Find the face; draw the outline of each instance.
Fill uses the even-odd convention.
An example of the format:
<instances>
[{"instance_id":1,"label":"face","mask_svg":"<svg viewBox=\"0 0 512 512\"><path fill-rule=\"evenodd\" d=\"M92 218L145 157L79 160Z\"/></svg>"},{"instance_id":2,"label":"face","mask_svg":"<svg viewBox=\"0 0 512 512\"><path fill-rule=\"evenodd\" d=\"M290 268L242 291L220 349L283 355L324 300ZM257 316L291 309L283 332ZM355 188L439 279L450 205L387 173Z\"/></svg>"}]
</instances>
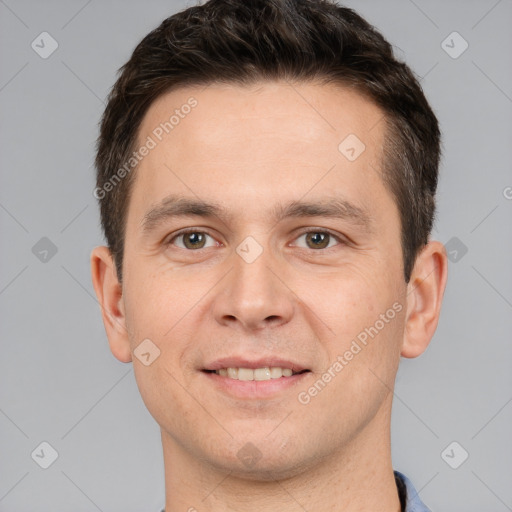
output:
<instances>
[{"instance_id":1,"label":"face","mask_svg":"<svg viewBox=\"0 0 512 512\"><path fill-rule=\"evenodd\" d=\"M406 293L397 208L380 175L384 134L381 110L353 91L324 85L263 82L251 87L221 85L176 90L163 96L151 106L140 127L139 144L151 146L138 165L128 210L120 309L127 331L120 342L133 356L134 371L143 400L161 428L164 444L174 445L215 468L257 478L289 476L351 446L389 422L391 394L403 339ZM179 120L165 126L176 109Z\"/></svg>"}]
</instances>

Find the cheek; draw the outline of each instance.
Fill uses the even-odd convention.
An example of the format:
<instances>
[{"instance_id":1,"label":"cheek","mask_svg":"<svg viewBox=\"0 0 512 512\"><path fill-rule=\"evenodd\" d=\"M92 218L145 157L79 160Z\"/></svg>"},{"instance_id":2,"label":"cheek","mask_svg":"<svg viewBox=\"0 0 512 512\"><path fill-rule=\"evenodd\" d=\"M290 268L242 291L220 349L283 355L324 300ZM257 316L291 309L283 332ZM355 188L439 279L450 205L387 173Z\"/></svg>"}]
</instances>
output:
<instances>
[{"instance_id":1,"label":"cheek","mask_svg":"<svg viewBox=\"0 0 512 512\"><path fill-rule=\"evenodd\" d=\"M187 383L194 369L190 353L197 352L201 336L198 336L198 317L203 311L203 306L205 289L188 279L179 279L175 276L156 275L130 281L126 288L130 291L125 298L126 323L128 327L131 348L135 359L143 349L145 343L148 348L144 353L150 352L150 357L156 356L154 365L163 368L158 374L159 381L150 372L146 372L143 364L135 361L142 368L136 373L143 384L147 379L149 385L159 386L159 382L174 386L179 386L164 370L168 369L181 382Z\"/></svg>"},{"instance_id":2,"label":"cheek","mask_svg":"<svg viewBox=\"0 0 512 512\"><path fill-rule=\"evenodd\" d=\"M389 289L381 277L372 268L366 269L354 266L347 266L341 270L329 276L323 276L321 280L317 280L310 278L301 285L301 290L298 294L307 302L318 316L329 329L331 337L339 341L350 339L358 334L362 330L372 324L379 318L379 314L385 312L393 303ZM312 292L312 282L316 284Z\"/></svg>"},{"instance_id":3,"label":"cheek","mask_svg":"<svg viewBox=\"0 0 512 512\"><path fill-rule=\"evenodd\" d=\"M392 295L383 297L367 292L361 292L357 297L361 302L353 300L340 300L337 305L344 308L341 312L336 327L336 336L328 345L328 360L325 367L315 377L315 381L309 389L302 390L301 403L310 402L314 417L321 417L328 409L330 421L342 421L346 432L354 431L369 421L377 412L388 398L392 389L400 357L399 352L400 342L403 331L404 309L399 301L394 301ZM338 429L330 424L325 426L325 433L332 432L333 437L339 435Z\"/></svg>"},{"instance_id":4,"label":"cheek","mask_svg":"<svg viewBox=\"0 0 512 512\"><path fill-rule=\"evenodd\" d=\"M364 387L376 379L370 370L378 374L382 371L382 379L390 384L398 364L400 348L403 335L405 308L403 295L391 273L379 272L363 272L354 268L343 275L325 281L321 298L315 305L315 312L329 328L325 333L323 340L326 345L328 354L328 364L332 364L341 357L344 368L343 374L357 387Z\"/></svg>"},{"instance_id":5,"label":"cheek","mask_svg":"<svg viewBox=\"0 0 512 512\"><path fill-rule=\"evenodd\" d=\"M183 364L184 354L194 346L194 332L188 320L194 315L193 306L197 299L192 291L176 287L172 287L162 278L147 278L136 281L132 279L127 288L130 292L126 297L126 317L133 356L133 365L136 381L142 398L149 412L159 424L171 426L171 431L186 433L188 418L194 412L194 402L186 390L191 374L190 364ZM181 411L179 415L171 413L177 410Z\"/></svg>"},{"instance_id":6,"label":"cheek","mask_svg":"<svg viewBox=\"0 0 512 512\"><path fill-rule=\"evenodd\" d=\"M147 367L140 364L134 365L135 376L137 385L142 399L148 411L160 426L164 426L168 432L172 432L182 439L190 438L190 427L197 419L199 409L197 403L187 391L187 386L182 384L183 378L173 368L169 369L166 360L160 357L151 365Z\"/></svg>"},{"instance_id":7,"label":"cheek","mask_svg":"<svg viewBox=\"0 0 512 512\"><path fill-rule=\"evenodd\" d=\"M137 275L132 274L126 279L125 286L127 292L124 299L127 323L131 340L135 345L145 338L152 339L159 347L172 334L172 330L181 317L185 315L189 303L194 297L193 289L181 286L174 278L171 283L168 276L146 275L141 272ZM138 268L144 268L145 262L141 261Z\"/></svg>"}]
</instances>

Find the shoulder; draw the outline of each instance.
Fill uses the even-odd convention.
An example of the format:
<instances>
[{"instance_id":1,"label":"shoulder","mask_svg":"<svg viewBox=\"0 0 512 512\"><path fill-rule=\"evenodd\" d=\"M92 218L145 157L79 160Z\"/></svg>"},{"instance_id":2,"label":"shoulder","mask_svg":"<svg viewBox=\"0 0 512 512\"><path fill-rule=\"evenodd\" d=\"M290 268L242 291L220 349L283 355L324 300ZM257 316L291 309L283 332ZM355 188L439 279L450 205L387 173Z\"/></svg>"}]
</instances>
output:
<instances>
[{"instance_id":1,"label":"shoulder","mask_svg":"<svg viewBox=\"0 0 512 512\"><path fill-rule=\"evenodd\" d=\"M394 470L395 478L397 482L397 486L400 496L401 502L403 499L404 505L404 512L432 512L421 500L418 493L410 480L403 474Z\"/></svg>"}]
</instances>

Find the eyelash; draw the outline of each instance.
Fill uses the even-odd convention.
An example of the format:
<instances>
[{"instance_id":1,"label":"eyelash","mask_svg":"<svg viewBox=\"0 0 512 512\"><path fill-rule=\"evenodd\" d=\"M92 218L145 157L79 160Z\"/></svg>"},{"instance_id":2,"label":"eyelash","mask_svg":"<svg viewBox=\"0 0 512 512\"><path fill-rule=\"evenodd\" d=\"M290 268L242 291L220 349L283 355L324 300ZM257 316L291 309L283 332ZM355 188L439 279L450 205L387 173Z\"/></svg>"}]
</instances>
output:
<instances>
[{"instance_id":1,"label":"eyelash","mask_svg":"<svg viewBox=\"0 0 512 512\"><path fill-rule=\"evenodd\" d=\"M342 238L329 230L317 228L309 228L309 229L302 231L295 239L300 237L309 233L316 233L327 234L331 237L335 239L340 245L345 245L346 243ZM202 231L196 228L186 228L173 235L171 239L165 245L173 245L174 240L175 240L181 236L192 233L199 233L207 235L213 239L215 238L206 231ZM334 247L330 247L322 249L309 249L312 251L319 252L334 249ZM196 252L202 249L188 249L184 248L183 250L190 252ZM308 248L300 248L304 249L308 250Z\"/></svg>"}]
</instances>

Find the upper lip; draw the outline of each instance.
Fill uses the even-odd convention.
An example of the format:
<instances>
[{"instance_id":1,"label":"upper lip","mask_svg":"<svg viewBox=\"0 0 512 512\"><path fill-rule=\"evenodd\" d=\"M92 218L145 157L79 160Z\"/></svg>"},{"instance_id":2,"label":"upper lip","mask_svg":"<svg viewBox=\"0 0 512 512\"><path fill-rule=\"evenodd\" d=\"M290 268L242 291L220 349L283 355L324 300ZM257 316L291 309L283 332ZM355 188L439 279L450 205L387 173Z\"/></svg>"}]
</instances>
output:
<instances>
[{"instance_id":1,"label":"upper lip","mask_svg":"<svg viewBox=\"0 0 512 512\"><path fill-rule=\"evenodd\" d=\"M203 369L206 370L213 370L213 371L225 368L245 368L254 369L268 367L275 367L288 368L295 372L299 372L307 369L306 367L294 361L272 356L250 360L240 357L227 357L218 359L206 365Z\"/></svg>"}]
</instances>

